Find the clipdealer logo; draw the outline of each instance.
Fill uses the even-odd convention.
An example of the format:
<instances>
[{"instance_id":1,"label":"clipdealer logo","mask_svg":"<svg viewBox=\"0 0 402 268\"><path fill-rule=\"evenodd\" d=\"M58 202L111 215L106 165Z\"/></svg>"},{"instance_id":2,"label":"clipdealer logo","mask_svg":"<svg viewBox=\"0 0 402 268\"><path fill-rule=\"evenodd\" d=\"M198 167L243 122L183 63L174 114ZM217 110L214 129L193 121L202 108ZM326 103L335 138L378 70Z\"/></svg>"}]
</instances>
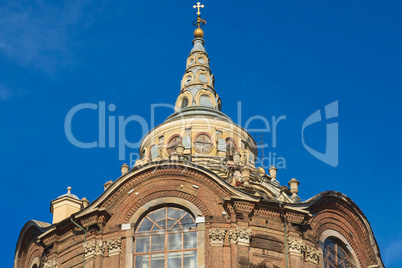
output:
<instances>
[{"instance_id":1,"label":"clipdealer logo","mask_svg":"<svg viewBox=\"0 0 402 268\"><path fill-rule=\"evenodd\" d=\"M339 122L334 122L326 123L326 149L324 153L319 152L319 151L312 148L306 144L305 139L304 132L306 128L312 125L323 121L322 113L321 110L317 110L307 118L304 122L302 126L302 142L304 147L308 152L321 161L333 167L337 167L339 160L339 151L338 147L339 143ZM333 119L334 118L338 118L338 100L325 106L324 109L325 120Z\"/></svg>"}]
</instances>

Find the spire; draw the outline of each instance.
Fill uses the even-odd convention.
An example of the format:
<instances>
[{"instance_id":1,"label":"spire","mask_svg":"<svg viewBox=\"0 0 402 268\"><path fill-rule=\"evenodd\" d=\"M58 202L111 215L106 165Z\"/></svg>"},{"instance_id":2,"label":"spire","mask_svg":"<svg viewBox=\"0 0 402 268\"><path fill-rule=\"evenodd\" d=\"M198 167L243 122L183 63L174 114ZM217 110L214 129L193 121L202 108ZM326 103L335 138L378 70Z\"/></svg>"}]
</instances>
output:
<instances>
[{"instance_id":1,"label":"spire","mask_svg":"<svg viewBox=\"0 0 402 268\"><path fill-rule=\"evenodd\" d=\"M197 19L192 23L197 27L194 32L195 39L193 41L193 47L187 59L186 69L181 84L181 90L176 102L176 111L181 111L191 107L195 108L198 107L208 108L220 111L221 109L221 101L214 88L214 77L209 66L209 58L204 47L205 42L202 38L204 35L202 28L207 22L200 17L200 8L205 7L198 2L194 7L198 9L197 14Z\"/></svg>"}]
</instances>

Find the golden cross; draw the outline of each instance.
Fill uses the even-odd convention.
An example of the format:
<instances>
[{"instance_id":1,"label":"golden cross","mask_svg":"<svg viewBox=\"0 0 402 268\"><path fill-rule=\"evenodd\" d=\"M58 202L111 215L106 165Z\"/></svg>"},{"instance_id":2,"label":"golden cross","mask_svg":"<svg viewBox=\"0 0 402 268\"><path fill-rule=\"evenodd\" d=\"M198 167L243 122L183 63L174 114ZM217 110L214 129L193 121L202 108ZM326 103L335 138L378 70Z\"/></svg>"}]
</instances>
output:
<instances>
[{"instance_id":1,"label":"golden cross","mask_svg":"<svg viewBox=\"0 0 402 268\"><path fill-rule=\"evenodd\" d=\"M197 5L194 5L193 8L198 8L198 12L196 13L199 17L201 13L200 11L200 8L204 8L204 5L199 5L202 3L198 2L197 1Z\"/></svg>"}]
</instances>

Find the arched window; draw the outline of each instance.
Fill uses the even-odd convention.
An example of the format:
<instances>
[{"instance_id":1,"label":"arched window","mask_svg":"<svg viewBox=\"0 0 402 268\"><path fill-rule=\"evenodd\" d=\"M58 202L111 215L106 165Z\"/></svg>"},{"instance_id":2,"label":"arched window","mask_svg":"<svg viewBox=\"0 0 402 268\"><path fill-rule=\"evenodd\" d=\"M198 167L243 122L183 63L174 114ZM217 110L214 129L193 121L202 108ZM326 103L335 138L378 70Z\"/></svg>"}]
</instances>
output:
<instances>
[{"instance_id":1,"label":"arched window","mask_svg":"<svg viewBox=\"0 0 402 268\"><path fill-rule=\"evenodd\" d=\"M205 133L201 133L196 136L194 144L194 148L195 148L197 152L202 153L207 153L211 151L212 147L212 143L211 139L209 135Z\"/></svg>"},{"instance_id":2,"label":"arched window","mask_svg":"<svg viewBox=\"0 0 402 268\"><path fill-rule=\"evenodd\" d=\"M226 151L227 157L232 158L234 154L237 150L237 148L236 144L232 138L226 138Z\"/></svg>"},{"instance_id":3,"label":"arched window","mask_svg":"<svg viewBox=\"0 0 402 268\"><path fill-rule=\"evenodd\" d=\"M197 268L197 233L196 224L193 216L188 212L182 209L174 207L163 207L149 213L142 219L137 228L135 235L134 250L135 262L135 267L146 268L169 268L174 267Z\"/></svg>"},{"instance_id":4,"label":"arched window","mask_svg":"<svg viewBox=\"0 0 402 268\"><path fill-rule=\"evenodd\" d=\"M181 108L183 108L187 107L189 103L188 98L184 97L181 103Z\"/></svg>"},{"instance_id":5,"label":"arched window","mask_svg":"<svg viewBox=\"0 0 402 268\"><path fill-rule=\"evenodd\" d=\"M175 135L171 137L167 145L166 149L169 155L174 152L176 147L180 144L182 143L182 137L178 135Z\"/></svg>"},{"instance_id":6,"label":"arched window","mask_svg":"<svg viewBox=\"0 0 402 268\"><path fill-rule=\"evenodd\" d=\"M327 238L324 243L324 249L323 253L324 257L324 268L354 268L356 267L351 261L348 250L337 240L329 238Z\"/></svg>"}]
</instances>

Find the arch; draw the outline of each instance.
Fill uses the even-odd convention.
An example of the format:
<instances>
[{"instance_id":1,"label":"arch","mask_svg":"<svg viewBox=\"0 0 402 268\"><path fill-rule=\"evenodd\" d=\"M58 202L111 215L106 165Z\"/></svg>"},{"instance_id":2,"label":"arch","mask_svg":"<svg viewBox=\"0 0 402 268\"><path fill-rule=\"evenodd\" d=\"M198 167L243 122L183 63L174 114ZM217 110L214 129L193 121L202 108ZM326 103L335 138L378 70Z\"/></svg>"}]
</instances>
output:
<instances>
[{"instance_id":1,"label":"arch","mask_svg":"<svg viewBox=\"0 0 402 268\"><path fill-rule=\"evenodd\" d=\"M191 107L193 102L193 98L192 94L188 91L187 90L183 92L179 95L179 96L176 102L175 106L175 110L178 111L179 111L184 108ZM188 105L186 107L182 107L182 106L184 99L187 99L188 101Z\"/></svg>"},{"instance_id":2,"label":"arch","mask_svg":"<svg viewBox=\"0 0 402 268\"><path fill-rule=\"evenodd\" d=\"M192 55L188 57L187 60L187 68L188 68L194 65L195 64L195 60L194 55Z\"/></svg>"},{"instance_id":3,"label":"arch","mask_svg":"<svg viewBox=\"0 0 402 268\"><path fill-rule=\"evenodd\" d=\"M155 209L165 205L169 205L174 206L185 208L191 212L194 217L199 217L203 216L202 212L196 205L192 203L187 200L177 197L167 197L165 198L157 198L150 201L143 205L138 209L135 212L131 217L129 222L131 223L134 230L138 227L139 220L147 214ZM197 223L197 267L204 267L205 263L205 222L201 221ZM135 232L132 231L127 234L126 241L126 267L133 267L134 263L134 242Z\"/></svg>"},{"instance_id":4,"label":"arch","mask_svg":"<svg viewBox=\"0 0 402 268\"><path fill-rule=\"evenodd\" d=\"M196 56L196 61L198 65L208 66L208 59L205 55L201 54L200 54Z\"/></svg>"},{"instance_id":5,"label":"arch","mask_svg":"<svg viewBox=\"0 0 402 268\"><path fill-rule=\"evenodd\" d=\"M135 225L135 227L141 216L142 216L147 212L152 210L158 207L162 206L166 204L172 204L181 207L187 208L195 217L200 217L205 216L207 215L203 215L202 211L195 205L189 201L178 197L167 197L163 198L159 198L152 200L147 203L143 205L138 209L136 211L131 217L129 221L129 223L131 223Z\"/></svg>"},{"instance_id":6,"label":"arch","mask_svg":"<svg viewBox=\"0 0 402 268\"><path fill-rule=\"evenodd\" d=\"M211 211L211 204L217 205L211 198L205 199L204 195L194 195L190 189L195 189L190 185L195 184L204 190L208 191L209 195L219 199L232 197L238 199L254 202L258 201L261 197L247 195L231 185L220 177L215 173L203 167L193 163L185 162L179 162L167 160L163 160L155 162L150 162L141 166L133 167L126 175L121 177L101 194L102 195L95 200L86 208L78 213L75 217L80 218L95 212L108 210L111 214L115 211L120 211L119 216L115 215L107 224L129 223L134 213L151 201L160 198L176 197L187 200L196 206L207 218L212 214L221 212ZM175 183L168 189L156 182L162 175L166 180L177 179ZM186 181L191 188L185 189L181 189L182 181ZM147 191L141 191L141 195L136 195L135 192L144 189ZM159 190L162 186L163 191Z\"/></svg>"},{"instance_id":7,"label":"arch","mask_svg":"<svg viewBox=\"0 0 402 268\"><path fill-rule=\"evenodd\" d=\"M204 70L201 70L196 73L196 77L195 82L198 83L209 84L210 80L210 75L208 71Z\"/></svg>"},{"instance_id":8,"label":"arch","mask_svg":"<svg viewBox=\"0 0 402 268\"><path fill-rule=\"evenodd\" d=\"M35 243L31 243L27 244L27 241L37 241L38 237L39 236L51 228L51 224L32 220L26 223L22 229L19 236L15 252L14 263L14 268L18 267L20 261L24 262L24 265L30 265L29 258L35 256L39 256L42 254L43 248ZM30 262L34 266L36 257ZM24 258L28 256L28 259ZM25 254L23 253L25 250Z\"/></svg>"},{"instance_id":9,"label":"arch","mask_svg":"<svg viewBox=\"0 0 402 268\"><path fill-rule=\"evenodd\" d=\"M194 74L190 71L186 73L185 73L181 82L181 89L182 89L192 84L197 80L195 79L194 78Z\"/></svg>"},{"instance_id":10,"label":"arch","mask_svg":"<svg viewBox=\"0 0 402 268\"><path fill-rule=\"evenodd\" d=\"M40 262L39 257L35 257L33 261L31 263L29 267L32 268L39 268L40 266Z\"/></svg>"},{"instance_id":11,"label":"arch","mask_svg":"<svg viewBox=\"0 0 402 268\"><path fill-rule=\"evenodd\" d=\"M354 251L361 266L364 267L372 265L378 265L382 268L383 264L381 258L379 248L369 223L363 213L350 198L343 194L335 191L329 191L318 194L305 202L295 205L300 208L307 208L314 216L310 222L311 229L307 231L307 235L314 237L319 240L323 233L329 230L335 231L344 237L348 241L350 246Z\"/></svg>"},{"instance_id":12,"label":"arch","mask_svg":"<svg viewBox=\"0 0 402 268\"><path fill-rule=\"evenodd\" d=\"M348 252L347 252L349 257L353 260L354 264L357 268L361 268L360 262L355 252L352 247L348 241L343 235L336 231L331 229L326 229L321 235L319 242L321 248L320 267L324 268L324 262L323 253L325 245L324 244L327 239L332 239L336 241L340 241L340 244L344 246Z\"/></svg>"},{"instance_id":13,"label":"arch","mask_svg":"<svg viewBox=\"0 0 402 268\"><path fill-rule=\"evenodd\" d=\"M203 106L200 101L202 96L208 97L210 101L212 106L211 108L215 108L216 106L216 101L215 96L211 91L203 89L202 89L198 91L195 97L196 104L199 106Z\"/></svg>"}]
</instances>

